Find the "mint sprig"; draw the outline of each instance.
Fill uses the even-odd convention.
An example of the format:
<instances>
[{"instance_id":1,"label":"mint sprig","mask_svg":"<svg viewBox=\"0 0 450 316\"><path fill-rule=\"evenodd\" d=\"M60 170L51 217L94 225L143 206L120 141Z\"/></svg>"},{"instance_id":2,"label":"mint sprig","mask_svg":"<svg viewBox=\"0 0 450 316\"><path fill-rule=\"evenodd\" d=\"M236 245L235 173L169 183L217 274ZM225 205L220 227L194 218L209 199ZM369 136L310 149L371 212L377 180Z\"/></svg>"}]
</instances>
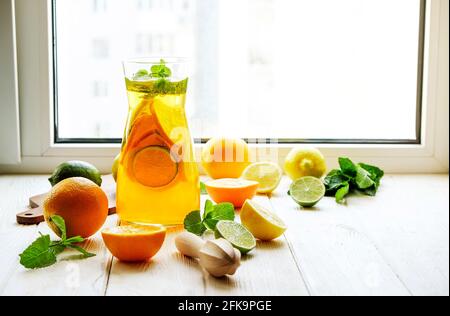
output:
<instances>
[{"instance_id":1,"label":"mint sprig","mask_svg":"<svg viewBox=\"0 0 450 316\"><path fill-rule=\"evenodd\" d=\"M159 64L156 64L151 67L150 72L145 69L141 69L136 72L133 76L133 80L138 80L155 78L159 80L155 81L160 85L163 85L169 83L164 79L172 76L172 72L170 68L166 66L166 63L164 59L161 59Z\"/></svg>"},{"instance_id":2,"label":"mint sprig","mask_svg":"<svg viewBox=\"0 0 450 316\"><path fill-rule=\"evenodd\" d=\"M52 216L50 219L60 231L61 239L58 241L51 241L50 236L41 234L23 253L19 255L20 259L20 264L29 269L35 269L44 268L52 265L57 262L57 256L62 253L65 249L70 248L75 250L81 253L81 258L83 259L95 256L95 254L90 253L76 244L84 241L84 238L79 236L67 238L67 232L65 222L63 218L59 216Z\"/></svg>"},{"instance_id":3,"label":"mint sprig","mask_svg":"<svg viewBox=\"0 0 450 316\"><path fill-rule=\"evenodd\" d=\"M162 59L160 60L160 64L153 65L151 68L151 76L154 78L166 78L171 76L173 74L172 73L171 69L166 66L166 62Z\"/></svg>"},{"instance_id":4,"label":"mint sprig","mask_svg":"<svg viewBox=\"0 0 450 316\"><path fill-rule=\"evenodd\" d=\"M189 213L186 217L184 221L184 227L187 231L199 236L202 236L205 231L209 229L211 230L215 230L217 223L222 220L229 220L233 221L235 218L234 206L230 203L221 203L216 205L208 199L205 203L205 209L204 207L203 217L199 210Z\"/></svg>"},{"instance_id":5,"label":"mint sprig","mask_svg":"<svg viewBox=\"0 0 450 316\"><path fill-rule=\"evenodd\" d=\"M369 196L375 196L381 184L381 180L384 175L384 171L377 167L362 163L356 164L348 158L342 157L339 160L340 169L336 169L331 171L324 180L324 183L326 187L326 192L328 196L335 196L336 202L340 203L344 203L347 195L354 191L358 191Z\"/></svg>"}]
</instances>

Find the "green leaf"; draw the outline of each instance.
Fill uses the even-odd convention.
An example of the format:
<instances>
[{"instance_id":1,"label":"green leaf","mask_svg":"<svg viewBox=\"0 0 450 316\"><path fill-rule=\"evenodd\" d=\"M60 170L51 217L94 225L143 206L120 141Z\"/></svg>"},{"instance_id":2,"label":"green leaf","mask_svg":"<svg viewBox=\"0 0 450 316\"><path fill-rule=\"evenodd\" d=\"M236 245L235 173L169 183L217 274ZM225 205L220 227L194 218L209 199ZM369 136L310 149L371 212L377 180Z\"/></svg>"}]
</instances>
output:
<instances>
[{"instance_id":1,"label":"green leaf","mask_svg":"<svg viewBox=\"0 0 450 316\"><path fill-rule=\"evenodd\" d=\"M57 227L59 229L62 241L65 241L66 239L67 234L66 231L66 227L64 219L60 216L55 215L55 216L50 217L50 221L54 223Z\"/></svg>"},{"instance_id":2,"label":"green leaf","mask_svg":"<svg viewBox=\"0 0 450 316\"><path fill-rule=\"evenodd\" d=\"M215 229L218 222L222 220L227 220L234 221L235 217L235 212L233 204L229 203L222 203L214 206L214 210L208 213L205 218L203 222L207 228L213 230Z\"/></svg>"},{"instance_id":3,"label":"green leaf","mask_svg":"<svg viewBox=\"0 0 450 316\"><path fill-rule=\"evenodd\" d=\"M328 174L324 180L324 183L326 188L326 192L328 196L332 196L335 195L336 191L347 184L348 184L349 178L343 174L341 170L337 169L333 170Z\"/></svg>"},{"instance_id":4,"label":"green leaf","mask_svg":"<svg viewBox=\"0 0 450 316\"><path fill-rule=\"evenodd\" d=\"M166 65L165 61L162 58L160 61L160 64L156 65L153 65L151 68L151 73L152 77L159 78L166 78L171 76L172 75L172 71Z\"/></svg>"},{"instance_id":5,"label":"green leaf","mask_svg":"<svg viewBox=\"0 0 450 316\"><path fill-rule=\"evenodd\" d=\"M165 79L158 79L154 84L156 90L161 91L159 92L163 93L168 90L167 89L167 88L170 84L170 82Z\"/></svg>"},{"instance_id":6,"label":"green leaf","mask_svg":"<svg viewBox=\"0 0 450 316\"><path fill-rule=\"evenodd\" d=\"M357 174L355 180L356 185L359 189L364 190L376 185L376 184L371 178L371 174L366 170L360 166L359 165L355 168L357 168Z\"/></svg>"},{"instance_id":7,"label":"green leaf","mask_svg":"<svg viewBox=\"0 0 450 316\"><path fill-rule=\"evenodd\" d=\"M349 158L341 157L339 159L339 163L342 173L347 176L353 178L357 175L357 167Z\"/></svg>"},{"instance_id":8,"label":"green leaf","mask_svg":"<svg viewBox=\"0 0 450 316\"><path fill-rule=\"evenodd\" d=\"M47 267L52 265L57 262L55 251L50 247L51 243L49 235L42 235L27 248L20 256L20 264L29 269L35 269Z\"/></svg>"},{"instance_id":9,"label":"green leaf","mask_svg":"<svg viewBox=\"0 0 450 316\"><path fill-rule=\"evenodd\" d=\"M377 188L380 186L381 180L382 179L384 175L384 171L379 168L378 167L362 163L359 163L359 166L370 173L371 180L372 179L375 183Z\"/></svg>"},{"instance_id":10,"label":"green leaf","mask_svg":"<svg viewBox=\"0 0 450 316\"><path fill-rule=\"evenodd\" d=\"M84 249L78 246L74 245L69 245L68 247L72 249L76 250L82 254L82 258L84 259L96 256L96 254L90 253Z\"/></svg>"},{"instance_id":11,"label":"green leaf","mask_svg":"<svg viewBox=\"0 0 450 316\"><path fill-rule=\"evenodd\" d=\"M65 243L66 244L80 243L85 241L85 239L79 236L75 236L77 237L72 237L66 240Z\"/></svg>"},{"instance_id":12,"label":"green leaf","mask_svg":"<svg viewBox=\"0 0 450 316\"><path fill-rule=\"evenodd\" d=\"M203 219L205 219L207 215L215 210L215 206L213 202L210 200L206 200L204 208Z\"/></svg>"},{"instance_id":13,"label":"green leaf","mask_svg":"<svg viewBox=\"0 0 450 316\"><path fill-rule=\"evenodd\" d=\"M206 195L208 194L206 188L205 183L201 182L200 182L200 189L201 195Z\"/></svg>"},{"instance_id":14,"label":"green leaf","mask_svg":"<svg viewBox=\"0 0 450 316\"><path fill-rule=\"evenodd\" d=\"M377 189L376 185L373 186L368 188L364 190L361 190L362 193L369 196L376 196L377 190Z\"/></svg>"},{"instance_id":15,"label":"green leaf","mask_svg":"<svg viewBox=\"0 0 450 316\"><path fill-rule=\"evenodd\" d=\"M66 246L60 241L57 242L53 241L52 241L50 245L51 248L55 254L56 255L57 255L63 252L66 248Z\"/></svg>"},{"instance_id":16,"label":"green leaf","mask_svg":"<svg viewBox=\"0 0 450 316\"><path fill-rule=\"evenodd\" d=\"M187 231L197 235L200 236L206 231L206 228L203 223L201 217L200 211L193 211L187 215L184 221L184 227Z\"/></svg>"},{"instance_id":17,"label":"green leaf","mask_svg":"<svg viewBox=\"0 0 450 316\"><path fill-rule=\"evenodd\" d=\"M139 70L138 72L134 74L133 79L133 80L137 80L141 78L146 77L149 75L148 71L144 69Z\"/></svg>"},{"instance_id":18,"label":"green leaf","mask_svg":"<svg viewBox=\"0 0 450 316\"><path fill-rule=\"evenodd\" d=\"M349 194L350 190L350 184L347 182L345 185L338 190L337 191L335 197L337 203L342 203L345 201L345 197Z\"/></svg>"}]
</instances>

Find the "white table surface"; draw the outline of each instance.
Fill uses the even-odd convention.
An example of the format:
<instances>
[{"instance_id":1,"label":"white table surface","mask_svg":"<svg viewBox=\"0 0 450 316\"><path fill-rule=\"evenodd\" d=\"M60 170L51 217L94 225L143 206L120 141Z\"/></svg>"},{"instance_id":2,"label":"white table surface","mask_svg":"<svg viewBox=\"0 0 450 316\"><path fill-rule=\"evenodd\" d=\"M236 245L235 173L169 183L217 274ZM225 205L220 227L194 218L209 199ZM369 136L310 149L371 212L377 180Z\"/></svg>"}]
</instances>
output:
<instances>
[{"instance_id":1,"label":"white table surface","mask_svg":"<svg viewBox=\"0 0 450 316\"><path fill-rule=\"evenodd\" d=\"M35 226L21 226L15 223L15 214L26 208L28 196L42 193L50 189L46 176L0 176L0 295L257 295L449 295L449 175L387 175L377 196L373 198L356 196L349 198L346 206L336 204L333 198L326 198L312 211L301 210L286 194L289 183L286 177L272 197L258 196L257 200L279 214L290 227L285 235L274 242L258 243L257 249L243 260L242 266L234 277L218 279L213 278L199 268L195 261L182 256L176 251L173 240L176 232L169 234L162 249L150 263L126 264L113 259L104 246L99 233L83 245L98 256L80 261L61 261L49 268L29 272L20 265L18 255L38 236L38 232L49 233L46 223ZM111 216L105 225L109 226L117 224L117 216Z\"/></svg>"}]
</instances>

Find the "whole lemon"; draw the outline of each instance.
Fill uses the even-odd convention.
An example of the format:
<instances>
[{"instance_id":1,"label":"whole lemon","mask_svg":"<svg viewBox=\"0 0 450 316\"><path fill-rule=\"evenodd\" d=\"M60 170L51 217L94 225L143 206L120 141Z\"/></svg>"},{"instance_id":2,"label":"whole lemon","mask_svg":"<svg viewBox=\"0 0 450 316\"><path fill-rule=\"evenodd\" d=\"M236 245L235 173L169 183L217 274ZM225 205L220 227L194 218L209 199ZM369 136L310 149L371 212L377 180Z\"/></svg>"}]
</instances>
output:
<instances>
[{"instance_id":1,"label":"whole lemon","mask_svg":"<svg viewBox=\"0 0 450 316\"><path fill-rule=\"evenodd\" d=\"M248 143L241 139L217 138L212 138L206 144L202 151L201 159L202 165L208 175L213 179L226 178L239 178L242 174L246 167L250 164Z\"/></svg>"},{"instance_id":2,"label":"whole lemon","mask_svg":"<svg viewBox=\"0 0 450 316\"><path fill-rule=\"evenodd\" d=\"M117 181L117 177L118 171L121 155L122 154L118 154L115 158L112 167L112 174L115 181Z\"/></svg>"},{"instance_id":3,"label":"whole lemon","mask_svg":"<svg viewBox=\"0 0 450 316\"><path fill-rule=\"evenodd\" d=\"M324 156L322 154L319 150L313 147L307 146L300 146L292 149L290 153L286 157L284 165L284 169L287 175L294 181L300 178L307 176L312 176L317 178L321 178L326 172L327 168Z\"/></svg>"},{"instance_id":4,"label":"whole lemon","mask_svg":"<svg viewBox=\"0 0 450 316\"><path fill-rule=\"evenodd\" d=\"M43 204L44 217L50 228L59 236L61 233L54 223L49 219L56 215L60 216L65 220L68 238L78 236L87 238L95 234L104 224L108 215L108 198L102 189L92 181L88 179L80 177L75 177L63 180L53 187Z\"/></svg>"}]
</instances>

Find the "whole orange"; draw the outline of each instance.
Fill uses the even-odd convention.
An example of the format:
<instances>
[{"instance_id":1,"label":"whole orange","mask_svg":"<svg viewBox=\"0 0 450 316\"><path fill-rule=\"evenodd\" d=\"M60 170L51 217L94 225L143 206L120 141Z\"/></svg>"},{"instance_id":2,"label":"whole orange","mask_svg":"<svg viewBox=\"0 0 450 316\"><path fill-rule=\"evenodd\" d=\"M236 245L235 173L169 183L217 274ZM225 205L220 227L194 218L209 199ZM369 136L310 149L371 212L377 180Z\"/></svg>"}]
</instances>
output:
<instances>
[{"instance_id":1,"label":"whole orange","mask_svg":"<svg viewBox=\"0 0 450 316\"><path fill-rule=\"evenodd\" d=\"M67 237L72 237L79 236L87 238L95 234L104 224L108 215L108 199L104 191L95 183L85 178L76 177L63 180L53 187L50 193L44 202L43 208L45 220L51 229L59 236L61 231L49 220L52 216L56 215L60 216L65 220L67 232Z\"/></svg>"},{"instance_id":2,"label":"whole orange","mask_svg":"<svg viewBox=\"0 0 450 316\"><path fill-rule=\"evenodd\" d=\"M213 179L228 178L239 178L245 169L250 163L248 143L241 139L211 138L203 148L201 157L202 165L208 175Z\"/></svg>"}]
</instances>

